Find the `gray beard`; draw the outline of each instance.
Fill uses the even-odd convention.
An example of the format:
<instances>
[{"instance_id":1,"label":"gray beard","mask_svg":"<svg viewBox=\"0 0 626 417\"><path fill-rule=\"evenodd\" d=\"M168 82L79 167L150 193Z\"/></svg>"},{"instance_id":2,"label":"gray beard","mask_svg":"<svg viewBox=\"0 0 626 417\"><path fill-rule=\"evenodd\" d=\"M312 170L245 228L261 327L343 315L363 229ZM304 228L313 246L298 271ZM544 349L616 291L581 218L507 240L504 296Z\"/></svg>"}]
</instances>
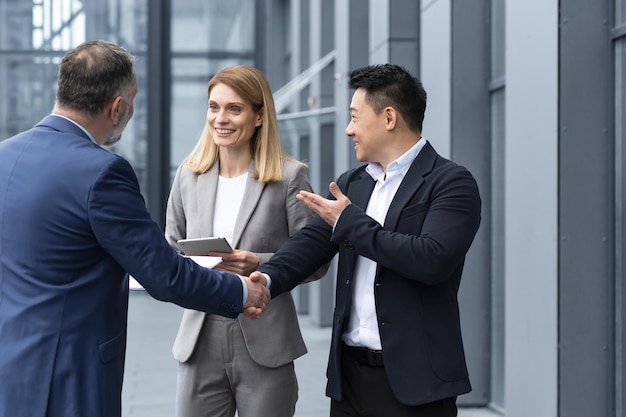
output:
<instances>
[{"instance_id":1,"label":"gray beard","mask_svg":"<svg viewBox=\"0 0 626 417\"><path fill-rule=\"evenodd\" d=\"M127 117L129 113L125 113L124 117L111 133L111 136L105 141L104 146L109 146L113 145L118 142L122 138L122 134L130 119L130 117Z\"/></svg>"},{"instance_id":2,"label":"gray beard","mask_svg":"<svg viewBox=\"0 0 626 417\"><path fill-rule=\"evenodd\" d=\"M120 140L122 136L121 133L107 139L103 145L106 146L111 146L115 144Z\"/></svg>"}]
</instances>

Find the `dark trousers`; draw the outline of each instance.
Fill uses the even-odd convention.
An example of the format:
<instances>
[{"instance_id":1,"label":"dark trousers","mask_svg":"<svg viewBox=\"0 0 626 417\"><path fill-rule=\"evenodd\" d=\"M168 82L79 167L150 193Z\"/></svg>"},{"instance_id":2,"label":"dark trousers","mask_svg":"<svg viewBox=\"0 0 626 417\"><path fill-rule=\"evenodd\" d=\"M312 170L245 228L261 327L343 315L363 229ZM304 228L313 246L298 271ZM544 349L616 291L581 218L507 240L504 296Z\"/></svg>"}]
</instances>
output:
<instances>
[{"instance_id":1,"label":"dark trousers","mask_svg":"<svg viewBox=\"0 0 626 417\"><path fill-rule=\"evenodd\" d=\"M408 406L399 402L391 390L385 372L384 366L374 366L366 363L358 357L343 349L342 358L342 383L343 399L339 401L331 400L330 417L453 417L457 417L456 397L449 398L417 406Z\"/></svg>"}]
</instances>

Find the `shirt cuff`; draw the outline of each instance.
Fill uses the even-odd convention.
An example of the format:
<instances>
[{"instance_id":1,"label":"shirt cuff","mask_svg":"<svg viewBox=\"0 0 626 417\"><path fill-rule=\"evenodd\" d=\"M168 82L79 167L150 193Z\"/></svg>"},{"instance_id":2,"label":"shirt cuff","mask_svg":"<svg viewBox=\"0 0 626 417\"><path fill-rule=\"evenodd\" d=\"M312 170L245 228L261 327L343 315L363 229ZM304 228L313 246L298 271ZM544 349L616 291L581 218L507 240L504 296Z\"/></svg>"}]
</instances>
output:
<instances>
[{"instance_id":1,"label":"shirt cuff","mask_svg":"<svg viewBox=\"0 0 626 417\"><path fill-rule=\"evenodd\" d=\"M240 279L242 283L243 295L243 300L242 309L245 304L246 304L248 296L248 292L247 285L245 280L242 276L238 275L237 275Z\"/></svg>"},{"instance_id":2,"label":"shirt cuff","mask_svg":"<svg viewBox=\"0 0 626 417\"><path fill-rule=\"evenodd\" d=\"M332 227L332 231L334 234L335 229L340 218L343 213L343 211L342 211L335 221Z\"/></svg>"},{"instance_id":3,"label":"shirt cuff","mask_svg":"<svg viewBox=\"0 0 626 417\"><path fill-rule=\"evenodd\" d=\"M269 290L271 288L271 284L272 282L271 278L268 274L264 273L262 273L266 280L266 286Z\"/></svg>"}]
</instances>

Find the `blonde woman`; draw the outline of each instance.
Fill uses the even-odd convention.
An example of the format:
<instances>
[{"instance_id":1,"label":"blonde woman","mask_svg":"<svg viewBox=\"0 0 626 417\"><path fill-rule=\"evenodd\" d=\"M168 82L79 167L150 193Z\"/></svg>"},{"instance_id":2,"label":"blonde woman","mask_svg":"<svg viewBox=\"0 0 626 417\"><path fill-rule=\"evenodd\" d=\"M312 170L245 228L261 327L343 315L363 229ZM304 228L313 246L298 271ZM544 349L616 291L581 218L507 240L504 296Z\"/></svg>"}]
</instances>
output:
<instances>
[{"instance_id":1,"label":"blonde woman","mask_svg":"<svg viewBox=\"0 0 626 417\"><path fill-rule=\"evenodd\" d=\"M231 253L208 253L223 258L217 269L247 276L270 258L287 238L302 227L312 216L311 211L294 197L299 190L311 190L305 165L286 155L281 146L274 103L268 81L260 71L250 66L236 66L219 71L208 83L208 108L206 124L197 145L176 173L167 207L166 236L172 246L180 239L219 236L225 236L235 250ZM173 348L174 357L179 363L176 409L178 417L233 417L236 411L240 417L290 417L294 415L298 389L293 360L306 353L291 295L287 293L275 298L259 320L230 319L186 309ZM321 277L326 269L318 271L312 279Z\"/></svg>"}]
</instances>

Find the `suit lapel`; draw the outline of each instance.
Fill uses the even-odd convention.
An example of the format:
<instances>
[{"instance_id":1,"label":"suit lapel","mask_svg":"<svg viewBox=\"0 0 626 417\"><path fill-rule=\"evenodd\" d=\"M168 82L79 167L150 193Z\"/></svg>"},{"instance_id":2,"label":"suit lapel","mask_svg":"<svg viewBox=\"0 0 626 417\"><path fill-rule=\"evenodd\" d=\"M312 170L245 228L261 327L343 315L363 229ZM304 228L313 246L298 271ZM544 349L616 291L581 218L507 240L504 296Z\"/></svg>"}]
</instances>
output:
<instances>
[{"instance_id":1,"label":"suit lapel","mask_svg":"<svg viewBox=\"0 0 626 417\"><path fill-rule=\"evenodd\" d=\"M198 215L200 220L199 225L199 237L209 237L213 236L213 227L212 220L214 216L216 193L218 184L219 164L219 160L205 173L198 176L198 186L196 187L197 199L198 204L197 205Z\"/></svg>"},{"instance_id":2,"label":"suit lapel","mask_svg":"<svg viewBox=\"0 0 626 417\"><path fill-rule=\"evenodd\" d=\"M386 230L395 230L398 221L401 213L404 208L411 199L417 193L424 181L424 177L428 175L433 170L437 155L428 141L413 162L402 181L392 201L385 219L384 226Z\"/></svg>"},{"instance_id":3,"label":"suit lapel","mask_svg":"<svg viewBox=\"0 0 626 417\"><path fill-rule=\"evenodd\" d=\"M375 185L375 180L365 171L363 171L358 179L349 184L349 188L346 194L351 201L351 202L365 211Z\"/></svg>"},{"instance_id":4,"label":"suit lapel","mask_svg":"<svg viewBox=\"0 0 626 417\"><path fill-rule=\"evenodd\" d=\"M245 228L249 221L260 199L266 184L258 181L253 178L254 172L254 161L251 161L249 168L247 181L243 197L235 223L233 234L233 242L231 242L234 248L238 247Z\"/></svg>"},{"instance_id":5,"label":"suit lapel","mask_svg":"<svg viewBox=\"0 0 626 417\"><path fill-rule=\"evenodd\" d=\"M365 212L370 198L375 185L375 181L364 169L361 173L359 178L349 184L349 188L345 192L350 201ZM349 265L349 274L352 275L354 271L357 255L353 250L343 252L342 256L345 258L346 265Z\"/></svg>"}]
</instances>

